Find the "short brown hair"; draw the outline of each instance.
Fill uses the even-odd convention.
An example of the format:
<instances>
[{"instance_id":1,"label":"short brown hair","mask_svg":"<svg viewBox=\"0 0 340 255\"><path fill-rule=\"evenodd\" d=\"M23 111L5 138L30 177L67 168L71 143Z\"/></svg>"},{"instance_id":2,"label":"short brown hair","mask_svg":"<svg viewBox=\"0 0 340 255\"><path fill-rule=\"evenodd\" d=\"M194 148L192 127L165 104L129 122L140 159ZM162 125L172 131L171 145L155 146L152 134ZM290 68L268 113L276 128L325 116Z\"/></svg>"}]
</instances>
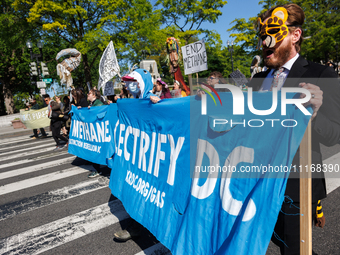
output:
<instances>
[{"instance_id":1,"label":"short brown hair","mask_svg":"<svg viewBox=\"0 0 340 255\"><path fill-rule=\"evenodd\" d=\"M304 22L305 17L304 12L301 7L296 4L293 4L279 5L276 6L271 8L264 13L260 15L262 22L266 19L270 17L274 9L278 7L283 7L287 10L288 14L288 18L286 22L289 27L289 31L291 32L295 30L298 26L300 28L302 32L299 41L295 44L295 48L297 52L300 52L303 39L303 33L302 26Z\"/></svg>"},{"instance_id":2,"label":"short brown hair","mask_svg":"<svg viewBox=\"0 0 340 255\"><path fill-rule=\"evenodd\" d=\"M214 71L210 73L209 77L214 76L219 79L220 83L225 84L227 83L224 78L222 74L221 73L217 71Z\"/></svg>"},{"instance_id":3,"label":"short brown hair","mask_svg":"<svg viewBox=\"0 0 340 255\"><path fill-rule=\"evenodd\" d=\"M88 92L91 93L97 98L95 99L100 99L101 95L100 91L99 91L96 89L93 88Z\"/></svg>"}]
</instances>

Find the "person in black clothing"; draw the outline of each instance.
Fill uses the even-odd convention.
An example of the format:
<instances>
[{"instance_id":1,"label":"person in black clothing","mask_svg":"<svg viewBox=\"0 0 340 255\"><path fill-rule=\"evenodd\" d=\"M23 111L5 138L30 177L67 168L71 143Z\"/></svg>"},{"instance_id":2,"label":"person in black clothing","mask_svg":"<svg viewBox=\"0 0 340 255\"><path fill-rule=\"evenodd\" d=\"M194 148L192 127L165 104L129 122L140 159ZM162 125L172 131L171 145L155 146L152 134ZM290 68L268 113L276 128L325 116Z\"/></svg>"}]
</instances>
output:
<instances>
[{"instance_id":1,"label":"person in black clothing","mask_svg":"<svg viewBox=\"0 0 340 255\"><path fill-rule=\"evenodd\" d=\"M108 104L115 103L117 103L117 101L120 97L117 95L111 95L107 96L108 101L107 99Z\"/></svg>"},{"instance_id":2,"label":"person in black clothing","mask_svg":"<svg viewBox=\"0 0 340 255\"><path fill-rule=\"evenodd\" d=\"M262 41L262 51L264 63L269 69L264 72L257 73L248 84L248 88L252 88L255 91L269 91L273 88L281 89L287 87L301 87L311 92L311 98L304 106L311 105L313 110L311 121L312 132L311 143L312 165L323 167L320 145L333 146L340 140L340 88L337 76L333 69L307 60L299 55L303 38L303 32L302 27L305 16L302 8L295 4L286 4L286 5L274 7L261 14L257 24L261 24L259 34ZM300 254L300 222L299 217L300 199L299 195L300 185L299 179L293 177L299 177L299 173L292 170L289 176L285 192L285 201L278 216L272 240L280 249L282 255ZM326 191L326 185L323 170L312 172L312 218L319 217L319 201L327 196ZM300 163L299 150L294 157L292 165L299 167ZM325 221L317 224L322 227ZM276 21L282 25L273 25ZM299 97L305 97L302 93ZM276 239L277 235L281 240ZM282 36L280 34L284 30ZM315 254L313 250L311 254Z\"/></svg>"},{"instance_id":3,"label":"person in black clothing","mask_svg":"<svg viewBox=\"0 0 340 255\"><path fill-rule=\"evenodd\" d=\"M30 101L31 105L30 109L35 110L41 109L40 108L40 107L37 103L35 98L34 98ZM45 132L44 128L40 128L41 136L42 134L41 138L46 138L47 136L46 132ZM37 139L38 137L38 133L37 129L33 129L33 133L34 133L33 137L30 139Z\"/></svg>"},{"instance_id":4,"label":"person in black clothing","mask_svg":"<svg viewBox=\"0 0 340 255\"><path fill-rule=\"evenodd\" d=\"M71 91L73 99L74 100L70 103L73 105L74 105L79 108L84 107L88 107L88 101L87 101L83 92L80 88L77 88Z\"/></svg>"},{"instance_id":5,"label":"person in black clothing","mask_svg":"<svg viewBox=\"0 0 340 255\"><path fill-rule=\"evenodd\" d=\"M63 115L60 109L60 104L54 101L52 101L51 104L52 113L51 114L51 125L52 135L56 143L56 147L54 150L54 151L58 151L64 149L66 146L67 148L68 139L60 134L62 121L64 117L65 119L65 115ZM65 142L64 146L60 144L60 140L66 141Z\"/></svg>"},{"instance_id":6,"label":"person in black clothing","mask_svg":"<svg viewBox=\"0 0 340 255\"><path fill-rule=\"evenodd\" d=\"M69 96L64 96L63 99L63 106L61 110L64 115L67 117L70 110L70 101L68 97ZM65 117L63 122L62 125L62 131L64 136L67 137L68 137L69 132L70 128L70 118Z\"/></svg>"}]
</instances>

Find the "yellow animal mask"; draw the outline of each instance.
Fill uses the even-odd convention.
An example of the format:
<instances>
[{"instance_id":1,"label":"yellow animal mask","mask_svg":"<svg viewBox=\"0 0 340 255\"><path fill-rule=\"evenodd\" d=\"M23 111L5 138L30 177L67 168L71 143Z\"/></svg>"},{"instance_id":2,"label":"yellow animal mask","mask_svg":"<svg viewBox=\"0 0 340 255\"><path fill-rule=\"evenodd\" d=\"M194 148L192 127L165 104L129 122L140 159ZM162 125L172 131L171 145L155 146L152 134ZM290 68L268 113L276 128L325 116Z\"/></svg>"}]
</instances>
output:
<instances>
[{"instance_id":1,"label":"yellow animal mask","mask_svg":"<svg viewBox=\"0 0 340 255\"><path fill-rule=\"evenodd\" d=\"M272 13L271 17L268 18L266 22L262 22L261 18L258 18L257 23L259 24L257 24L259 31L260 36L259 37L259 43L258 47L259 49L261 45L264 40L268 48L273 48L276 44L284 39L288 34L288 28L286 24L285 26L285 23L288 18L288 14L287 10L283 7L279 7L275 9L274 9Z\"/></svg>"}]
</instances>

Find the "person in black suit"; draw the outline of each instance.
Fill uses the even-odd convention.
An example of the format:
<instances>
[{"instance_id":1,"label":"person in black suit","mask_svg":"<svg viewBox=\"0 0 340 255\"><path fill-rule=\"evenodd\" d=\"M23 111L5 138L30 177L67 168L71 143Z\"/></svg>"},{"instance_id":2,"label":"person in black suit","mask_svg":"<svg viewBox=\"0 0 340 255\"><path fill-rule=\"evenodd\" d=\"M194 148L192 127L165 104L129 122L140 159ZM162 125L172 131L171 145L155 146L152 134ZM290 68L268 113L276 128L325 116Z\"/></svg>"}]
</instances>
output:
<instances>
[{"instance_id":1,"label":"person in black suit","mask_svg":"<svg viewBox=\"0 0 340 255\"><path fill-rule=\"evenodd\" d=\"M281 90L281 87L301 87L309 90L312 96L310 100L304 106L311 105L313 110L312 119L312 165L322 164L322 156L320 150L320 143L329 146L335 145L340 140L340 88L336 73L332 68L308 61L299 55L303 38L303 33L302 26L304 22L304 12L297 4L287 4L274 7L262 14L258 21L264 62L268 69L264 72L256 74L253 79L249 82L248 87L252 87L256 91L270 91L274 86ZM273 233L272 241L280 247L281 254L300 254L300 241L299 230L300 226L299 217L299 184L298 173L291 172L287 184L285 195L285 201L283 204L274 230L276 238ZM326 186L323 172L318 174L313 173L312 178L312 213L314 219L316 212L316 206L318 201L326 197ZM299 159L299 152L298 150L293 160L293 164L298 168L300 164ZM299 97L305 97L304 94Z\"/></svg>"}]
</instances>

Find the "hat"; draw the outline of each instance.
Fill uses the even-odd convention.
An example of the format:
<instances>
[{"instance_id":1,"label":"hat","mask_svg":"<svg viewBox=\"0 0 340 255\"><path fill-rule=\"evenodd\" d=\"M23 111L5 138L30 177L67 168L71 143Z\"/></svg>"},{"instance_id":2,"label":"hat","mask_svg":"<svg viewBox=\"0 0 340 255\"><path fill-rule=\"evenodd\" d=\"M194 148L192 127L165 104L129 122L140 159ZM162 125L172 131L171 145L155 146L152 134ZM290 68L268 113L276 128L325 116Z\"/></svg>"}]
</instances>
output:
<instances>
[{"instance_id":1,"label":"hat","mask_svg":"<svg viewBox=\"0 0 340 255\"><path fill-rule=\"evenodd\" d=\"M180 86L180 82L176 80L175 79L174 83Z\"/></svg>"},{"instance_id":2,"label":"hat","mask_svg":"<svg viewBox=\"0 0 340 255\"><path fill-rule=\"evenodd\" d=\"M161 84L165 86L165 88L168 88L168 86L165 82L160 79L162 78L157 78L157 80L156 81L161 83Z\"/></svg>"},{"instance_id":3,"label":"hat","mask_svg":"<svg viewBox=\"0 0 340 255\"><path fill-rule=\"evenodd\" d=\"M135 78L128 75L126 75L122 77L122 80L125 81L130 81L137 80Z\"/></svg>"}]
</instances>

